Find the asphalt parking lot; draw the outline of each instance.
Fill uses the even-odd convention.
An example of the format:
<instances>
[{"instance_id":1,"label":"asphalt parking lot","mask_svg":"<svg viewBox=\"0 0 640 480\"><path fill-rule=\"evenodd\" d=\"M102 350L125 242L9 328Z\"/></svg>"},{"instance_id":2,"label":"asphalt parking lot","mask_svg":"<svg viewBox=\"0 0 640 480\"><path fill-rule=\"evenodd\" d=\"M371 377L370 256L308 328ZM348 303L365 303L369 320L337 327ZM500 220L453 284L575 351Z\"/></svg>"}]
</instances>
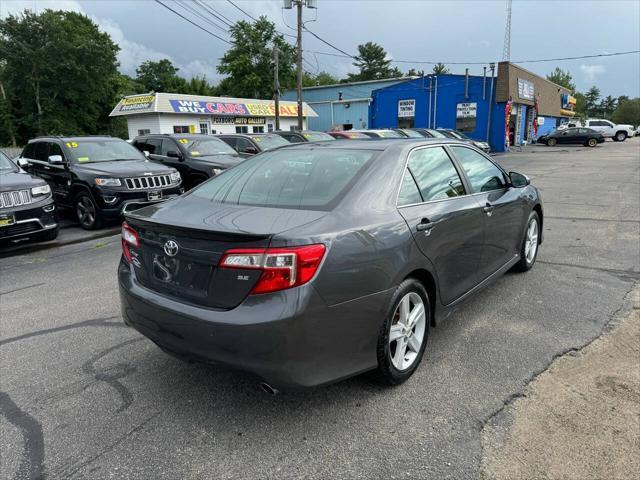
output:
<instances>
[{"instance_id":1,"label":"asphalt parking lot","mask_svg":"<svg viewBox=\"0 0 640 480\"><path fill-rule=\"evenodd\" d=\"M185 364L163 353L149 341L123 325L120 315L115 271L120 254L119 237L113 236L0 260L0 478L137 478L141 479L312 478L478 478L483 460L482 429L559 355L584 346L601 335L612 318L632 307L628 294L640 277L640 138L621 143L608 142L593 149L581 147L556 148L540 147L495 157L505 168L529 175L541 191L545 207L544 241L535 269L525 274L510 273L461 307L458 312L432 332L424 361L412 379L395 389L381 388L364 376L313 391L266 396L251 376L207 366Z\"/></svg>"}]
</instances>

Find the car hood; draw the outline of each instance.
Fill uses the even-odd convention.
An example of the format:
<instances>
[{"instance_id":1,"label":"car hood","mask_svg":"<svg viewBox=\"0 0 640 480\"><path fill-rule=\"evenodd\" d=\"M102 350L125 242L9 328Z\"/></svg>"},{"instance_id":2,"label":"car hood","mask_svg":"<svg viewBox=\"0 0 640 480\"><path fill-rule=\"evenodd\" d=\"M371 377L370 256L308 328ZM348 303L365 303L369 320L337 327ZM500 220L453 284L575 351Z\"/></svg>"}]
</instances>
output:
<instances>
[{"instance_id":1,"label":"car hood","mask_svg":"<svg viewBox=\"0 0 640 480\"><path fill-rule=\"evenodd\" d=\"M90 163L83 164L79 163L74 166L74 170L85 172L89 174L111 176L115 177L120 176L142 176L146 174L167 174L174 170L164 165L149 161L143 160L133 160L131 161L117 161Z\"/></svg>"},{"instance_id":2,"label":"car hood","mask_svg":"<svg viewBox=\"0 0 640 480\"><path fill-rule=\"evenodd\" d=\"M187 195L174 200L157 204L132 212L129 216L136 219L179 228L192 229L214 232L236 233L262 235L273 235L314 222L326 216L329 212L325 211L274 208L215 203L208 200L191 195Z\"/></svg>"},{"instance_id":3,"label":"car hood","mask_svg":"<svg viewBox=\"0 0 640 480\"><path fill-rule=\"evenodd\" d=\"M218 154L216 155L203 155L195 157L191 157L197 160L206 162L212 164L212 166L217 165L229 168L238 164L246 160L238 155L222 154Z\"/></svg>"},{"instance_id":4,"label":"car hood","mask_svg":"<svg viewBox=\"0 0 640 480\"><path fill-rule=\"evenodd\" d=\"M30 188L43 185L47 182L39 178L23 172L7 172L9 173L0 174L0 191L9 191Z\"/></svg>"}]
</instances>

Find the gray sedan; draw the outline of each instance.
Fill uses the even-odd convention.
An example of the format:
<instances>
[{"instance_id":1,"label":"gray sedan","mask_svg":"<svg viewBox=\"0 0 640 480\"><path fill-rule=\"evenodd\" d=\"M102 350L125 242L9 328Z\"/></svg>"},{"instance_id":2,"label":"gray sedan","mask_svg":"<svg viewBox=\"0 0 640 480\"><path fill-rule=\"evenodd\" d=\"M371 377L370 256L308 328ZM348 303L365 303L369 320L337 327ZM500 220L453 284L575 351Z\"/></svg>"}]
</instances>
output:
<instances>
[{"instance_id":1,"label":"gray sedan","mask_svg":"<svg viewBox=\"0 0 640 480\"><path fill-rule=\"evenodd\" d=\"M523 174L505 172L480 150L458 141L436 138L301 144L260 154L205 182L180 198L128 213L122 232L123 253L118 272L124 320L167 352L182 359L221 364L257 374L266 390L318 386L372 370L383 383L395 385L408 379L420 364L431 328L451 313L455 306L511 268L524 271L533 267L542 237L543 213L540 195Z\"/></svg>"}]
</instances>

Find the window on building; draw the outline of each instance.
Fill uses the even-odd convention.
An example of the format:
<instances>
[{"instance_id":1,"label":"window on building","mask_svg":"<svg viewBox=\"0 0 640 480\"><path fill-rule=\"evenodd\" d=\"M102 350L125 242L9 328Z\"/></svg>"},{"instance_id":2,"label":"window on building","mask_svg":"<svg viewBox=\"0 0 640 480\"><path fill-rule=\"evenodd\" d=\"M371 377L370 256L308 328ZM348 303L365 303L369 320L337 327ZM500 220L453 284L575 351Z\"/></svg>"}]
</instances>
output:
<instances>
[{"instance_id":1,"label":"window on building","mask_svg":"<svg viewBox=\"0 0 640 480\"><path fill-rule=\"evenodd\" d=\"M189 126L187 125L185 126L174 126L173 128L173 132L176 134L186 133L190 133L189 130Z\"/></svg>"},{"instance_id":2,"label":"window on building","mask_svg":"<svg viewBox=\"0 0 640 480\"><path fill-rule=\"evenodd\" d=\"M209 123L207 122L200 122L199 126L200 130L200 133L203 134L208 135L209 133Z\"/></svg>"},{"instance_id":3,"label":"window on building","mask_svg":"<svg viewBox=\"0 0 640 480\"><path fill-rule=\"evenodd\" d=\"M499 168L481 154L469 148L453 146L452 149L458 161L467 175L475 193L495 190L505 188L507 183L505 176Z\"/></svg>"},{"instance_id":4,"label":"window on building","mask_svg":"<svg viewBox=\"0 0 640 480\"><path fill-rule=\"evenodd\" d=\"M138 129L138 135L145 135L150 134L150 129Z\"/></svg>"},{"instance_id":5,"label":"window on building","mask_svg":"<svg viewBox=\"0 0 640 480\"><path fill-rule=\"evenodd\" d=\"M248 126L237 126L235 127L236 133L248 133Z\"/></svg>"},{"instance_id":6,"label":"window on building","mask_svg":"<svg viewBox=\"0 0 640 480\"><path fill-rule=\"evenodd\" d=\"M264 126L253 126L252 130L254 134L255 133L264 133Z\"/></svg>"},{"instance_id":7,"label":"window on building","mask_svg":"<svg viewBox=\"0 0 640 480\"><path fill-rule=\"evenodd\" d=\"M409 170L412 174L419 188L423 201L441 200L466 194L460 177L451 160L443 147L436 147L434 148L425 148L414 151L410 156L408 163Z\"/></svg>"},{"instance_id":8,"label":"window on building","mask_svg":"<svg viewBox=\"0 0 640 480\"><path fill-rule=\"evenodd\" d=\"M398 128L413 128L414 126L414 118L412 117L405 117L403 118L398 118Z\"/></svg>"},{"instance_id":9,"label":"window on building","mask_svg":"<svg viewBox=\"0 0 640 480\"><path fill-rule=\"evenodd\" d=\"M274 130L274 124L269 123L267 126L268 132L273 132Z\"/></svg>"}]
</instances>

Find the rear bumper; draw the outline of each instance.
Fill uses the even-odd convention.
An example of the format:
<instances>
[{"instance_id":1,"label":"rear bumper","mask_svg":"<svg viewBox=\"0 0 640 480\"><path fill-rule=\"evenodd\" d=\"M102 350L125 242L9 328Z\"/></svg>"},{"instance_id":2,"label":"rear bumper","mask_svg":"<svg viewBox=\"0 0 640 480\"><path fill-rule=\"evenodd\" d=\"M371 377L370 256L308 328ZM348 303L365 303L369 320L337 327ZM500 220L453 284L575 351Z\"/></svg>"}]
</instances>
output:
<instances>
[{"instance_id":1,"label":"rear bumper","mask_svg":"<svg viewBox=\"0 0 640 480\"><path fill-rule=\"evenodd\" d=\"M279 388L303 388L327 384L375 368L377 364L376 349L378 332L384 317L392 291L382 292L332 307L328 307L311 284L275 293L247 297L242 304L232 310L217 310L186 304L158 294L141 286L127 263L121 260L118 272L123 320L164 349L182 356L250 372Z\"/></svg>"}]
</instances>

